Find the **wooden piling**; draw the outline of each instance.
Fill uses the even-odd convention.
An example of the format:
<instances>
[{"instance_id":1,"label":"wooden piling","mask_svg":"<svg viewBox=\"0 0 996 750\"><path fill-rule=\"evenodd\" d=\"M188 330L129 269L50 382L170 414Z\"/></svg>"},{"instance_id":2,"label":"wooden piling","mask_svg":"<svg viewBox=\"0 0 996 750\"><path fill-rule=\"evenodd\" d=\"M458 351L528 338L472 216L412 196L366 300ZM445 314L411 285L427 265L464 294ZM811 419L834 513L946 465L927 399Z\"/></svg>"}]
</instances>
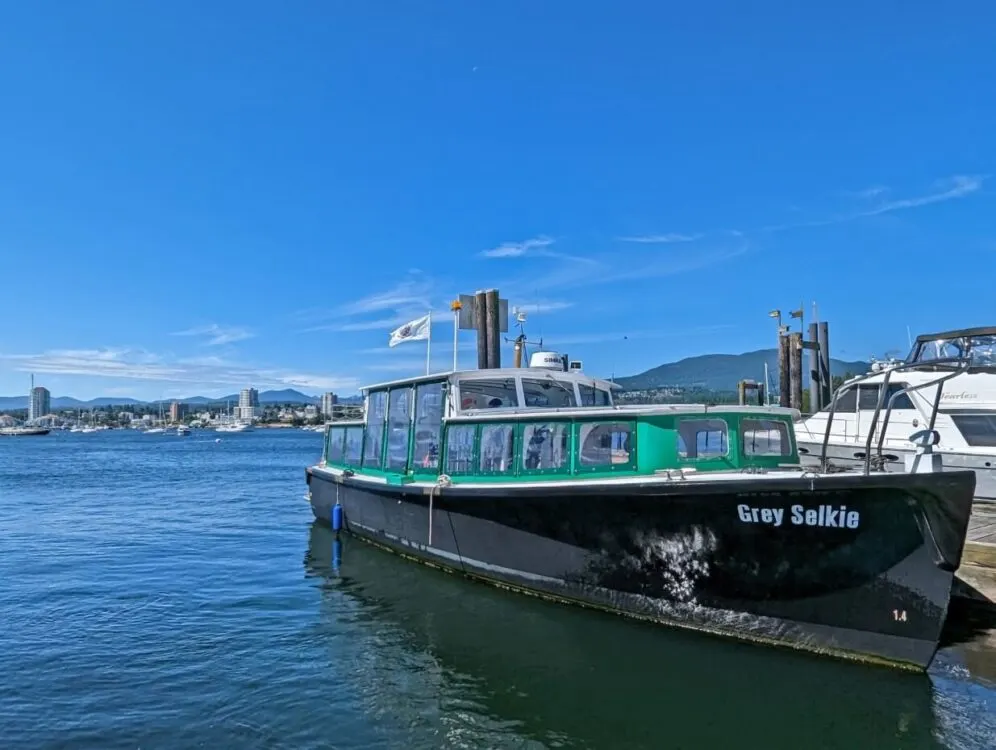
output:
<instances>
[{"instance_id":1,"label":"wooden piling","mask_svg":"<svg viewBox=\"0 0 996 750\"><path fill-rule=\"evenodd\" d=\"M789 339L786 334L779 335L778 359L779 385L779 405L787 408L790 404L790 383L789 360Z\"/></svg>"},{"instance_id":2,"label":"wooden piling","mask_svg":"<svg viewBox=\"0 0 996 750\"><path fill-rule=\"evenodd\" d=\"M499 308L499 294L497 289L490 289L485 292L486 303L487 351L488 368L496 369L501 367L501 338Z\"/></svg>"},{"instance_id":3,"label":"wooden piling","mask_svg":"<svg viewBox=\"0 0 996 750\"><path fill-rule=\"evenodd\" d=\"M830 369L830 351L828 339L828 324L821 321L818 325L819 351L820 373L821 401L823 405L830 405L832 397L832 379Z\"/></svg>"},{"instance_id":4,"label":"wooden piling","mask_svg":"<svg viewBox=\"0 0 996 750\"><path fill-rule=\"evenodd\" d=\"M790 392L790 407L801 411L803 386L802 379L802 332L794 332L789 335L789 370Z\"/></svg>"},{"instance_id":5,"label":"wooden piling","mask_svg":"<svg viewBox=\"0 0 996 750\"><path fill-rule=\"evenodd\" d=\"M475 326L477 333L477 349L478 369L488 369L488 343L486 307L486 292L478 290L475 294L475 304L474 308L475 318Z\"/></svg>"},{"instance_id":6,"label":"wooden piling","mask_svg":"<svg viewBox=\"0 0 996 750\"><path fill-rule=\"evenodd\" d=\"M823 407L820 373L820 361L818 327L818 323L812 323L808 325L809 351L809 378L810 412L815 413Z\"/></svg>"}]
</instances>

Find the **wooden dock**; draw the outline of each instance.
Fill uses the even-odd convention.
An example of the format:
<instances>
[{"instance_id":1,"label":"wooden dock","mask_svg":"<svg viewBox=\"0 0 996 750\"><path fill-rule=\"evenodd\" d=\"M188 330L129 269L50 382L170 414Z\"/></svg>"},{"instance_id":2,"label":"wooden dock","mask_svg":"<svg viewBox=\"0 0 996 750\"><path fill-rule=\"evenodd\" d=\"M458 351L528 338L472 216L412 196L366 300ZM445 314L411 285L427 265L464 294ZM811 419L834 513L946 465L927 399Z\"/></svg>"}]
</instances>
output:
<instances>
[{"instance_id":1,"label":"wooden dock","mask_svg":"<svg viewBox=\"0 0 996 750\"><path fill-rule=\"evenodd\" d=\"M953 595L996 605L996 503L978 504L973 511L961 566L958 571Z\"/></svg>"}]
</instances>

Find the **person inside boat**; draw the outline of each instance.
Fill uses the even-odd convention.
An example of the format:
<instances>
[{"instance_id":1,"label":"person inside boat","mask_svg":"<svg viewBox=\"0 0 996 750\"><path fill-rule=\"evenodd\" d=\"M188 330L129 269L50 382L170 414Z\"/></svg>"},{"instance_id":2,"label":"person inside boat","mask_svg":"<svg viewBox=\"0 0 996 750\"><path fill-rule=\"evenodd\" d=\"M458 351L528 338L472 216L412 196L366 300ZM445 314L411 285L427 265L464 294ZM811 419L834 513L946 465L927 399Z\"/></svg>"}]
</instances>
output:
<instances>
[{"instance_id":1,"label":"person inside boat","mask_svg":"<svg viewBox=\"0 0 996 750\"><path fill-rule=\"evenodd\" d=\"M540 465L543 445L550 436L551 432L549 428L545 426L541 426L534 429L529 439L524 460L525 468L532 470L542 468Z\"/></svg>"}]
</instances>

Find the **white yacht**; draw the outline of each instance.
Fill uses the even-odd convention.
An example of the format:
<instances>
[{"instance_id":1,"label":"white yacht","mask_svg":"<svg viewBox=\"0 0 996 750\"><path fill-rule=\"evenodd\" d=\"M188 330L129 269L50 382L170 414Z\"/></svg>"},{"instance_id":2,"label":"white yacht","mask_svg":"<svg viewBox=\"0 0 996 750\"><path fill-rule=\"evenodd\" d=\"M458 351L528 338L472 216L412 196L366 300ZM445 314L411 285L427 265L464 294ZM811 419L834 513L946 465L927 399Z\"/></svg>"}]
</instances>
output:
<instances>
[{"instance_id":1,"label":"white yacht","mask_svg":"<svg viewBox=\"0 0 996 750\"><path fill-rule=\"evenodd\" d=\"M218 425L215 429L216 432L226 432L230 433L235 432L245 432L254 430L252 424L245 422L231 422Z\"/></svg>"},{"instance_id":2,"label":"white yacht","mask_svg":"<svg viewBox=\"0 0 996 750\"><path fill-rule=\"evenodd\" d=\"M972 469L977 473L976 501L996 502L996 327L980 327L918 336L907 359L874 364L872 372L847 381L835 392L833 410L827 407L794 426L803 465L819 465L824 461L839 466L867 463L887 471L906 471L906 459L916 452L909 436L920 430L933 428L940 437L934 450L942 456L945 470ZM929 424L935 403L937 408L934 425Z\"/></svg>"}]
</instances>

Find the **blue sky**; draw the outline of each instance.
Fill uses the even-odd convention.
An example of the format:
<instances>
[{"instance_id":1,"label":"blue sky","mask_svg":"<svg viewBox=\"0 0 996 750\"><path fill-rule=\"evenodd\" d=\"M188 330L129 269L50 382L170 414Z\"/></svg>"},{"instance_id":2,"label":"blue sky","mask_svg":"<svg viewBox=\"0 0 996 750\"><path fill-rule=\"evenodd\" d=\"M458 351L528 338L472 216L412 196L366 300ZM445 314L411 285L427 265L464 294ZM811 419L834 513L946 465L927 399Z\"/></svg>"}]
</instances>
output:
<instances>
[{"instance_id":1,"label":"blue sky","mask_svg":"<svg viewBox=\"0 0 996 750\"><path fill-rule=\"evenodd\" d=\"M996 71L991 34L996 18L993 3L841 2L825 9L798 2L432 2L105 2L8 3L0 27L0 395L23 393L31 372L56 395L159 397L225 394L247 385L353 392L357 385L422 372L425 351L418 342L387 349L389 330L433 309L433 368L445 369L453 356L448 300L490 285L529 311L528 334L583 361L592 374L629 374L690 355L773 346L774 325L766 313L815 300L830 325L834 356L851 360L906 347L906 333L995 323L996 241L996 104L989 93ZM468 332L461 362L476 359Z\"/></svg>"}]
</instances>

